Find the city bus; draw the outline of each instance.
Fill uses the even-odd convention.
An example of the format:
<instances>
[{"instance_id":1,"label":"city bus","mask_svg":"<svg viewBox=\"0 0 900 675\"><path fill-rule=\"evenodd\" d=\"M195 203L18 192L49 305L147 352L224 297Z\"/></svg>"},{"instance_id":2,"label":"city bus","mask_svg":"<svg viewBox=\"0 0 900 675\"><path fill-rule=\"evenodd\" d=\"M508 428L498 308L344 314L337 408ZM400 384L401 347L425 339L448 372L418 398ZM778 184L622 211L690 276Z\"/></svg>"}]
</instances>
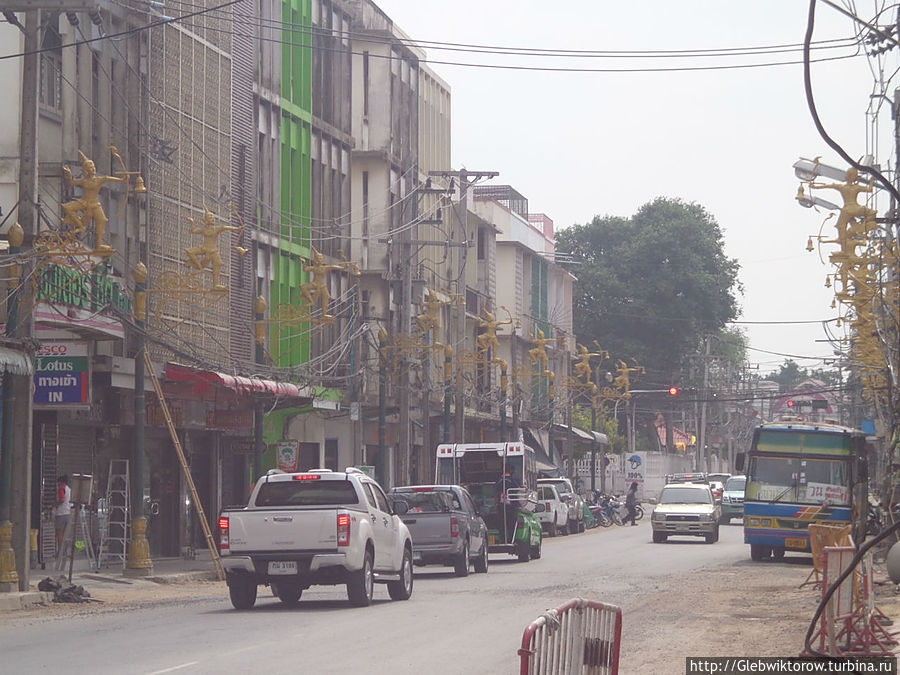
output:
<instances>
[{"instance_id":1,"label":"city bus","mask_svg":"<svg viewBox=\"0 0 900 675\"><path fill-rule=\"evenodd\" d=\"M859 536L864 535L867 499L867 471L865 457L865 435L862 431L841 426L800 421L784 421L760 425L754 430L750 449L746 456L747 464L743 522L745 543L750 545L750 555L755 562L771 557L782 559L787 551L810 553L808 527L810 523L844 526L852 523L854 541L860 542ZM743 470L744 457L742 452L737 459L737 470Z\"/></svg>"},{"instance_id":2,"label":"city bus","mask_svg":"<svg viewBox=\"0 0 900 675\"><path fill-rule=\"evenodd\" d=\"M472 496L487 527L489 553L505 552L517 556L519 561L524 562L541 557L542 527L534 513L545 506L537 503L537 467L534 449L521 442L507 443L444 444L438 445L435 475L436 484L456 484L464 486Z\"/></svg>"}]
</instances>

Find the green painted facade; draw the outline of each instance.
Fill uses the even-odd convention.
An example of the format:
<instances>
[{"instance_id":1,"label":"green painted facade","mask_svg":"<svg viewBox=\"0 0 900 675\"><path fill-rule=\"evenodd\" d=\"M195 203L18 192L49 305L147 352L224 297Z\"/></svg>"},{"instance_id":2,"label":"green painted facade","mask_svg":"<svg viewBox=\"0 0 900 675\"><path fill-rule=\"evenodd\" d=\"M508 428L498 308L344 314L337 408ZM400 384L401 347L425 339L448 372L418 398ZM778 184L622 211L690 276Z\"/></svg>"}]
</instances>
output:
<instances>
[{"instance_id":1,"label":"green painted facade","mask_svg":"<svg viewBox=\"0 0 900 675\"><path fill-rule=\"evenodd\" d=\"M282 17L285 24L297 28L283 30L282 37L281 105L282 109L281 129L280 206L282 217L280 232L281 241L279 257L274 267L274 279L271 284L270 293L273 308L283 304L298 308L301 298L299 287L306 279L302 261L310 257L310 236L312 169L311 149L312 87L313 52L310 28L312 24L311 0L285 0L282 5ZM307 326L301 324L296 326L284 325L281 330L272 332L273 343L271 349L276 365L284 367L305 363L310 356Z\"/></svg>"}]
</instances>

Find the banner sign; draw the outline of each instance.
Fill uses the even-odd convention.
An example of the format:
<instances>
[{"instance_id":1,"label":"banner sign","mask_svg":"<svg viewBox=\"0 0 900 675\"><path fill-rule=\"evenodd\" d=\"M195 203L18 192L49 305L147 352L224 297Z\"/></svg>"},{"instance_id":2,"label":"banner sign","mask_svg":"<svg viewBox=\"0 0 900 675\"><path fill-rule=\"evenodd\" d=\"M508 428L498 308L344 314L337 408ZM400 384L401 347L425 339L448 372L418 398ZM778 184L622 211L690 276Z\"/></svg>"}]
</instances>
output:
<instances>
[{"instance_id":1,"label":"banner sign","mask_svg":"<svg viewBox=\"0 0 900 675\"><path fill-rule=\"evenodd\" d=\"M276 445L277 454L278 468L283 471L290 473L296 472L299 459L299 441L281 441Z\"/></svg>"},{"instance_id":2,"label":"banner sign","mask_svg":"<svg viewBox=\"0 0 900 675\"><path fill-rule=\"evenodd\" d=\"M87 342L59 341L57 342L43 342L35 354L34 395L33 401L36 406L84 405L90 404L90 380L88 347Z\"/></svg>"}]
</instances>

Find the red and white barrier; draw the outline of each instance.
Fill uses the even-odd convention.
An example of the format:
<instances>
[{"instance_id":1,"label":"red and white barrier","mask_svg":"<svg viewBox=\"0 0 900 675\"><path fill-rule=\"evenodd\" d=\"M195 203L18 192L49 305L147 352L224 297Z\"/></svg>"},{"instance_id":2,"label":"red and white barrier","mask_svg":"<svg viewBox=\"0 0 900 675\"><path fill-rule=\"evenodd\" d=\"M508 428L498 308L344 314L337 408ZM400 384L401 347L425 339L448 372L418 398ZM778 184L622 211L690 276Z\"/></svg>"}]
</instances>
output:
<instances>
[{"instance_id":1,"label":"red and white barrier","mask_svg":"<svg viewBox=\"0 0 900 675\"><path fill-rule=\"evenodd\" d=\"M541 615L525 629L519 651L521 675L581 674L586 675L617 675L618 670L622 624L621 609L613 605L577 598Z\"/></svg>"}]
</instances>

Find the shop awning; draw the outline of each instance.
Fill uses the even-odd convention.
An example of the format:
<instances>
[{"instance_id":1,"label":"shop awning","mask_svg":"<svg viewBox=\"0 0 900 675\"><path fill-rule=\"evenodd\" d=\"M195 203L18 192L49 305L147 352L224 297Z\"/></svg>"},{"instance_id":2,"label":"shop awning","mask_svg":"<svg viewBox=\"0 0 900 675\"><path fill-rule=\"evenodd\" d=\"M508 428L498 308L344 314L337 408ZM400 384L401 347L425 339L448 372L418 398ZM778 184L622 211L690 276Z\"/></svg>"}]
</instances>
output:
<instances>
[{"instance_id":1,"label":"shop awning","mask_svg":"<svg viewBox=\"0 0 900 675\"><path fill-rule=\"evenodd\" d=\"M195 393L204 393L214 386L221 386L243 395L268 394L276 397L293 398L312 398L312 393L303 390L295 384L268 379L237 376L215 371L199 370L177 364L167 363L165 369L165 378L170 381L193 383Z\"/></svg>"},{"instance_id":2,"label":"shop awning","mask_svg":"<svg viewBox=\"0 0 900 675\"><path fill-rule=\"evenodd\" d=\"M0 347L0 370L16 375L25 375L29 376L33 374L33 367L31 358L23 352L4 347Z\"/></svg>"}]
</instances>

